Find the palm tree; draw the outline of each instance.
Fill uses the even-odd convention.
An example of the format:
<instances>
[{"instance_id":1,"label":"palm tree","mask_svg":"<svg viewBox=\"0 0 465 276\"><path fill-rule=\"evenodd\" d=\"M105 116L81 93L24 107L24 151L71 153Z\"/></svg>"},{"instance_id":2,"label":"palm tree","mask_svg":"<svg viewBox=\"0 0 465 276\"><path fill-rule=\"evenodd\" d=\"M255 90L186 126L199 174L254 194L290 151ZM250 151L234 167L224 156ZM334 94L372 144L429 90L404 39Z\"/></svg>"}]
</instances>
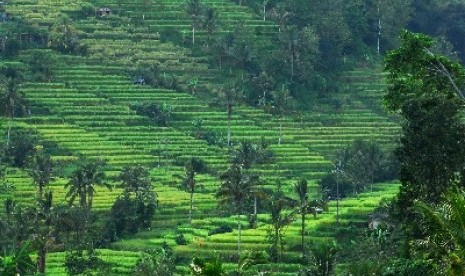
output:
<instances>
[{"instance_id":1,"label":"palm tree","mask_svg":"<svg viewBox=\"0 0 465 276\"><path fill-rule=\"evenodd\" d=\"M298 196L299 212L301 216L301 240L302 260L305 256L305 246L304 242L305 230L305 217L307 213L308 203L308 184L306 179L302 178L298 180L298 181L294 186L294 190Z\"/></svg>"},{"instance_id":2,"label":"palm tree","mask_svg":"<svg viewBox=\"0 0 465 276\"><path fill-rule=\"evenodd\" d=\"M207 33L207 47L209 47L211 37L215 31L218 27L219 20L218 17L218 12L212 8L210 7L206 7L205 11L205 15L202 24L204 29L206 29Z\"/></svg>"},{"instance_id":3,"label":"palm tree","mask_svg":"<svg viewBox=\"0 0 465 276\"><path fill-rule=\"evenodd\" d=\"M256 161L258 156L257 147L249 141L242 140L238 148L237 148L233 157L233 163L239 165L243 168L247 170L251 168L251 167Z\"/></svg>"},{"instance_id":4,"label":"palm tree","mask_svg":"<svg viewBox=\"0 0 465 276\"><path fill-rule=\"evenodd\" d=\"M237 271L237 275L246 275L246 271L253 266L258 264L262 264L266 263L266 259L262 251L251 251L253 252L248 252L244 255L239 258L239 263Z\"/></svg>"},{"instance_id":5,"label":"palm tree","mask_svg":"<svg viewBox=\"0 0 465 276\"><path fill-rule=\"evenodd\" d=\"M183 188L189 192L190 196L190 205L188 218L188 222L191 223L192 218L193 206L193 196L195 191L196 185L195 175L195 171L191 162L188 161L185 165L185 177L181 184Z\"/></svg>"},{"instance_id":6,"label":"palm tree","mask_svg":"<svg viewBox=\"0 0 465 276\"><path fill-rule=\"evenodd\" d=\"M185 164L184 169L185 167L185 175L184 175L181 183L181 187L190 194L190 206L188 218L188 222L191 223L193 212L193 197L197 187L198 186L195 177L196 173L202 172L206 170L205 165L202 160L196 157L191 157Z\"/></svg>"},{"instance_id":7,"label":"palm tree","mask_svg":"<svg viewBox=\"0 0 465 276\"><path fill-rule=\"evenodd\" d=\"M276 113L278 114L279 118L279 133L278 144L280 145L282 142L282 121L285 115L287 107L288 107L288 101L290 97L289 92L289 90L283 85L281 89L273 92L273 104L275 112Z\"/></svg>"},{"instance_id":8,"label":"palm tree","mask_svg":"<svg viewBox=\"0 0 465 276\"><path fill-rule=\"evenodd\" d=\"M432 206L422 202L417 202L415 206L416 211L422 216L420 227L423 231L424 235L423 239L416 242L417 247L424 252L432 259L436 258L443 261L447 260L449 264L447 275L464 275L465 271L465 197L463 192L447 192L443 205L437 206Z\"/></svg>"},{"instance_id":9,"label":"palm tree","mask_svg":"<svg viewBox=\"0 0 465 276\"><path fill-rule=\"evenodd\" d=\"M0 269L1 275L10 276L23 275L30 275L35 273L35 267L33 262L30 256L30 243L28 242L23 244L20 248L16 249L11 255L6 255L0 256Z\"/></svg>"},{"instance_id":10,"label":"palm tree","mask_svg":"<svg viewBox=\"0 0 465 276\"><path fill-rule=\"evenodd\" d=\"M240 217L243 213L245 208L252 196L254 188L258 180L258 176L244 173L241 166L237 164L232 164L227 171L220 176L222 183L216 195L220 200L220 205L232 206L237 215L238 229L238 253L240 256L241 248L241 226Z\"/></svg>"},{"instance_id":11,"label":"palm tree","mask_svg":"<svg viewBox=\"0 0 465 276\"><path fill-rule=\"evenodd\" d=\"M45 194L45 199L39 198L38 203L40 209L38 211L38 215L43 221L43 230L42 234L38 235L37 239L38 249L37 264L37 268L38 272L44 274L45 272L47 246L49 243L52 236L52 232L50 228L52 221L52 209L53 195L52 191Z\"/></svg>"},{"instance_id":12,"label":"palm tree","mask_svg":"<svg viewBox=\"0 0 465 276\"><path fill-rule=\"evenodd\" d=\"M185 7L186 11L191 18L192 32L192 45L195 46L195 28L199 25L199 21L201 18L202 10L203 8L200 2L200 0L188 0L185 5Z\"/></svg>"},{"instance_id":13,"label":"palm tree","mask_svg":"<svg viewBox=\"0 0 465 276\"><path fill-rule=\"evenodd\" d=\"M226 108L228 118L227 133L227 145L230 146L231 144L231 119L233 111L234 106L237 105L240 100L242 94L236 83L232 84L230 84L226 87L222 87L220 91L219 96L220 100L222 103Z\"/></svg>"},{"instance_id":14,"label":"palm tree","mask_svg":"<svg viewBox=\"0 0 465 276\"><path fill-rule=\"evenodd\" d=\"M72 205L76 197L79 197L79 203L81 207L91 209L96 186L103 186L109 189L111 189L110 185L104 182L105 178L105 173L101 169L105 162L99 161L95 161L93 162L87 162L81 165L73 172L69 181L65 186L65 189L69 189L68 193L66 194L66 198L69 198L69 204Z\"/></svg>"},{"instance_id":15,"label":"palm tree","mask_svg":"<svg viewBox=\"0 0 465 276\"><path fill-rule=\"evenodd\" d=\"M4 115L8 117L8 123L7 142L6 146L8 147L10 140L11 126L11 122L15 116L23 114L26 112L27 105L24 99L24 94L18 90L18 84L16 80L10 77L4 80L0 83L1 94L0 99L1 102L4 107Z\"/></svg>"},{"instance_id":16,"label":"palm tree","mask_svg":"<svg viewBox=\"0 0 465 276\"><path fill-rule=\"evenodd\" d=\"M42 152L38 152L33 156L28 173L38 188L38 198L42 200L43 191L44 187L48 185L51 179L52 175L53 165L49 155Z\"/></svg>"},{"instance_id":17,"label":"palm tree","mask_svg":"<svg viewBox=\"0 0 465 276\"><path fill-rule=\"evenodd\" d=\"M269 253L272 260L275 263L279 261L283 248L282 238L283 238L282 232L283 228L292 222L295 213L293 210L292 212L284 213L286 208L292 206L293 200L285 196L282 190L282 184L278 179L277 185L277 189L273 193L270 200L270 220L272 227L269 237L272 243Z\"/></svg>"}]
</instances>

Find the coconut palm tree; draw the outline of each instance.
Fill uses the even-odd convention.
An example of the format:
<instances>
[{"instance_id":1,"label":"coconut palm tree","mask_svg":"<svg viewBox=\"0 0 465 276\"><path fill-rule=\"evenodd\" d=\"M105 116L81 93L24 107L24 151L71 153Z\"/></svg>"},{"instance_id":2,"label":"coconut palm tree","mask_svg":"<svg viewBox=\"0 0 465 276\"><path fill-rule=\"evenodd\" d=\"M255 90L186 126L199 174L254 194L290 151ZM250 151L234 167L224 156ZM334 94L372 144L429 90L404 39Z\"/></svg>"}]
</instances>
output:
<instances>
[{"instance_id":1,"label":"coconut palm tree","mask_svg":"<svg viewBox=\"0 0 465 276\"><path fill-rule=\"evenodd\" d=\"M95 161L93 162L87 162L82 164L73 172L69 181L65 186L65 189L69 189L67 195L66 193L66 198L69 198L69 204L72 205L77 196L79 198L79 203L81 207L91 209L96 186L103 186L111 190L111 186L105 182L105 174L101 167L105 164L101 161Z\"/></svg>"},{"instance_id":2,"label":"coconut palm tree","mask_svg":"<svg viewBox=\"0 0 465 276\"><path fill-rule=\"evenodd\" d=\"M38 246L37 267L38 272L43 274L45 273L46 259L47 248L52 236L51 226L52 222L52 209L53 195L52 191L47 192L43 200L42 197L39 198L38 203L39 207L37 216L43 221L43 227L41 227L41 234L37 235L36 241Z\"/></svg>"},{"instance_id":3,"label":"coconut palm tree","mask_svg":"<svg viewBox=\"0 0 465 276\"><path fill-rule=\"evenodd\" d=\"M235 106L239 103L242 96L242 92L241 91L236 83L234 83L221 88L219 92L219 102L226 107L228 123L227 128L227 145L230 146L231 144L231 122L234 106Z\"/></svg>"},{"instance_id":4,"label":"coconut palm tree","mask_svg":"<svg viewBox=\"0 0 465 276\"><path fill-rule=\"evenodd\" d=\"M0 102L5 107L0 109L0 110L4 110L4 114L8 119L7 146L8 147L10 140L11 126L11 122L15 116L22 115L26 113L27 106L24 99L24 95L18 88L18 84L16 80L12 78L6 78L0 82Z\"/></svg>"},{"instance_id":5,"label":"coconut palm tree","mask_svg":"<svg viewBox=\"0 0 465 276\"><path fill-rule=\"evenodd\" d=\"M206 170L206 166L202 160L196 157L192 157L186 161L184 168L185 168L185 174L182 178L181 187L183 189L190 194L190 205L188 218L188 222L191 223L192 218L193 214L193 200L194 194L198 186L195 178L196 174L202 172Z\"/></svg>"},{"instance_id":6,"label":"coconut palm tree","mask_svg":"<svg viewBox=\"0 0 465 276\"><path fill-rule=\"evenodd\" d=\"M203 7L199 0L188 0L185 5L185 9L188 14L191 18L192 32L192 45L194 48L195 44L195 30L198 25L199 25L203 9Z\"/></svg>"},{"instance_id":7,"label":"coconut palm tree","mask_svg":"<svg viewBox=\"0 0 465 276\"><path fill-rule=\"evenodd\" d=\"M306 179L302 178L298 180L298 181L294 186L294 190L298 196L298 206L299 212L301 216L301 242L302 258L306 257L305 256L305 246L304 242L305 230L305 218L307 213L308 205L308 184Z\"/></svg>"},{"instance_id":8,"label":"coconut palm tree","mask_svg":"<svg viewBox=\"0 0 465 276\"><path fill-rule=\"evenodd\" d=\"M43 194L43 190L49 183L51 179L52 175L53 165L49 155L42 152L37 152L32 158L29 168L28 172L29 176L33 179L33 182L37 185L38 189L38 199L42 199Z\"/></svg>"},{"instance_id":9,"label":"coconut palm tree","mask_svg":"<svg viewBox=\"0 0 465 276\"><path fill-rule=\"evenodd\" d=\"M281 255L283 250L283 246L282 239L283 237L282 230L293 221L295 211L285 212L286 208L293 206L293 200L285 196L282 190L282 184L279 179L277 182L277 187L275 191L273 191L269 204L270 214L270 221L271 227L270 232L268 237L272 244L269 250L271 260L275 263L279 261Z\"/></svg>"},{"instance_id":10,"label":"coconut palm tree","mask_svg":"<svg viewBox=\"0 0 465 276\"><path fill-rule=\"evenodd\" d=\"M227 171L220 176L222 183L216 195L220 200L220 205L228 206L233 208L237 216L238 228L238 255L241 251L241 226L240 217L243 213L246 206L253 195L253 191L258 181L258 176L244 173L242 167L237 164L232 164Z\"/></svg>"}]
</instances>

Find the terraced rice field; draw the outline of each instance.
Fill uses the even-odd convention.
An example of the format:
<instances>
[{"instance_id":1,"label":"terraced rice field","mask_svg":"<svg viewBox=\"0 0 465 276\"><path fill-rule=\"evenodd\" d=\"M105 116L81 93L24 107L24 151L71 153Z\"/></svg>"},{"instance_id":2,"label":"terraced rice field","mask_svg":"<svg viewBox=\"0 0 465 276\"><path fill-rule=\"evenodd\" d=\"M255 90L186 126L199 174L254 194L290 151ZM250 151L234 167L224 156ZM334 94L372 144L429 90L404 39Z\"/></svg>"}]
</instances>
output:
<instances>
[{"instance_id":1,"label":"terraced rice field","mask_svg":"<svg viewBox=\"0 0 465 276\"><path fill-rule=\"evenodd\" d=\"M68 14L74 19L73 24L81 33L82 40L89 48L89 56L67 56L54 53L59 62L51 82L33 82L24 84L21 88L32 105L32 115L16 121L19 126L35 128L43 140L54 143L63 154L52 156L55 160L72 161L82 155L92 159L107 159L106 173L113 177L125 165L140 164L151 168L151 174L160 203L151 231L144 232L131 239L114 243L111 249L103 249L99 251L103 259L111 262L115 273L123 275L128 273L142 250L151 249L165 242L173 246L176 253L186 258L196 255L210 255L213 249L225 256L228 268L233 266L231 256L236 250L237 232L208 236L208 231L225 224L236 227L235 217L224 216L216 209L217 203L214 195L220 183L218 175L227 168L230 158L229 148L208 144L192 135L195 121L202 120L203 128L225 134L227 130L227 114L225 109L210 106L208 102L190 93L133 84L125 69L130 64L144 61L161 63L167 71L186 81L195 77L205 84L221 83L221 76L216 68L211 68L207 57L193 55L191 49L160 40L160 33L175 30L189 34L192 27L180 1L163 0L151 3L150 8L130 1L98 1L93 4L110 6L116 15L103 19L82 15L81 8L86 1L12 1L8 8L11 13L20 15L29 22L49 27L60 14ZM235 145L244 139L257 142L264 136L276 158L273 163L253 166L253 171L258 173L266 186L273 187L277 179L283 179L284 190L289 192L299 177L310 179L313 196L317 196L319 189L316 183L331 167L331 157L335 152L355 139L371 139L391 148L399 135L399 125L380 110L372 109L379 99L382 87L382 74L371 73L372 79L366 80L367 71L347 73L348 92L339 96L352 98L344 103L341 110L330 112L308 112L299 118L290 116L282 119L252 107L240 106L234 109L231 126L232 140ZM210 0L203 3L217 9L223 23L217 32L229 32L239 20L259 38L268 42L277 32L277 26L269 21L264 21L248 9L226 1ZM208 165L210 172L198 176L197 181L204 187L195 194L194 219L191 225L187 224L189 194L176 188L179 182L175 176L184 172L180 162L192 156L201 157ZM385 184L377 186L374 192L341 202L341 214L356 214L363 218L384 197L394 196L398 184ZM300 224L296 221L287 228L285 234L286 251L282 263L262 266L280 275L296 275ZM173 106L173 119L167 127L159 127L130 109L129 104L137 101L150 101ZM329 212L307 220L309 241L331 237L337 229L334 224L335 208L331 202ZM268 248L265 237L269 228L269 216L259 213L257 229L245 230L243 234L244 250L261 250ZM12 193L26 201L34 195L35 189L23 171L9 171L8 178L17 187ZM97 210L108 210L121 191L116 189L110 191L98 189L93 207ZM64 252L49 253L49 275L65 274L62 265ZM51 186L58 201L64 202L65 192L62 188L67 179L57 178ZM174 241L175 235L183 233L189 244L179 247ZM199 43L207 39L205 31L198 31ZM280 125L283 133L282 143L278 145ZM247 229L247 218L242 216L242 223ZM348 219L340 224L349 224L354 219ZM179 267L178 271L181 275L186 268Z\"/></svg>"}]
</instances>

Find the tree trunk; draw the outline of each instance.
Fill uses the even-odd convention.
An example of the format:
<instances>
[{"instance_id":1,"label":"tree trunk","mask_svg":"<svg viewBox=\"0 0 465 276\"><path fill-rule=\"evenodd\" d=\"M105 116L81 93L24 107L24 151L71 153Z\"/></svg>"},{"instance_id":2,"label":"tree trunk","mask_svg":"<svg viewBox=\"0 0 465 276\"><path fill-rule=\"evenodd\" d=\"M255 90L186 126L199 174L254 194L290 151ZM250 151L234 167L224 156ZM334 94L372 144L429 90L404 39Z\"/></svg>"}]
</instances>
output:
<instances>
[{"instance_id":1,"label":"tree trunk","mask_svg":"<svg viewBox=\"0 0 465 276\"><path fill-rule=\"evenodd\" d=\"M46 242L43 243L45 244L41 244L39 250L38 249L37 264L37 269L38 273L43 274L45 275L46 257Z\"/></svg>"},{"instance_id":2,"label":"tree trunk","mask_svg":"<svg viewBox=\"0 0 465 276\"><path fill-rule=\"evenodd\" d=\"M301 224L301 236L302 256L302 260L304 259L305 255L305 247L304 243L305 229L305 211L303 210L301 210L302 221Z\"/></svg>"},{"instance_id":3,"label":"tree trunk","mask_svg":"<svg viewBox=\"0 0 465 276\"><path fill-rule=\"evenodd\" d=\"M263 21L266 21L266 3L264 0L263 5Z\"/></svg>"},{"instance_id":4,"label":"tree trunk","mask_svg":"<svg viewBox=\"0 0 465 276\"><path fill-rule=\"evenodd\" d=\"M11 118L9 118L8 123L7 138L6 147L8 148L10 140L11 128Z\"/></svg>"},{"instance_id":5,"label":"tree trunk","mask_svg":"<svg viewBox=\"0 0 465 276\"><path fill-rule=\"evenodd\" d=\"M241 228L240 215L240 211L237 215L238 225L238 254L240 257L241 249Z\"/></svg>"},{"instance_id":6,"label":"tree trunk","mask_svg":"<svg viewBox=\"0 0 465 276\"><path fill-rule=\"evenodd\" d=\"M195 44L195 26L192 26L192 45L194 48Z\"/></svg>"},{"instance_id":7,"label":"tree trunk","mask_svg":"<svg viewBox=\"0 0 465 276\"><path fill-rule=\"evenodd\" d=\"M292 84L294 73L294 53L295 52L291 51L291 78L290 80Z\"/></svg>"},{"instance_id":8,"label":"tree trunk","mask_svg":"<svg viewBox=\"0 0 465 276\"><path fill-rule=\"evenodd\" d=\"M255 195L254 198L254 216L256 220L257 217L257 200L258 202L257 197L257 195Z\"/></svg>"},{"instance_id":9,"label":"tree trunk","mask_svg":"<svg viewBox=\"0 0 465 276\"><path fill-rule=\"evenodd\" d=\"M338 226L339 224L339 185L338 172L336 172L336 220Z\"/></svg>"},{"instance_id":10,"label":"tree trunk","mask_svg":"<svg viewBox=\"0 0 465 276\"><path fill-rule=\"evenodd\" d=\"M168 149L166 139L165 141L165 172L169 171L168 170Z\"/></svg>"},{"instance_id":11,"label":"tree trunk","mask_svg":"<svg viewBox=\"0 0 465 276\"><path fill-rule=\"evenodd\" d=\"M381 23L380 10L380 6L379 6L380 4L378 0L378 5L377 9L378 13L378 26L377 43L377 53L379 56L380 52L380 45L381 29Z\"/></svg>"},{"instance_id":12,"label":"tree trunk","mask_svg":"<svg viewBox=\"0 0 465 276\"><path fill-rule=\"evenodd\" d=\"M160 168L161 166L161 154L162 156L161 143L159 139L158 144L158 166L156 167Z\"/></svg>"},{"instance_id":13,"label":"tree trunk","mask_svg":"<svg viewBox=\"0 0 465 276\"><path fill-rule=\"evenodd\" d=\"M195 191L191 190L190 195L190 208L189 210L188 221L190 225L192 219L193 205L193 196L194 192Z\"/></svg>"},{"instance_id":14,"label":"tree trunk","mask_svg":"<svg viewBox=\"0 0 465 276\"><path fill-rule=\"evenodd\" d=\"M228 148L231 144L231 113L228 109L228 118L227 135L227 142Z\"/></svg>"},{"instance_id":15,"label":"tree trunk","mask_svg":"<svg viewBox=\"0 0 465 276\"><path fill-rule=\"evenodd\" d=\"M80 197L80 206L84 208L86 207L86 198L85 194L84 194L79 191L77 191L81 194L79 195Z\"/></svg>"},{"instance_id":16,"label":"tree trunk","mask_svg":"<svg viewBox=\"0 0 465 276\"><path fill-rule=\"evenodd\" d=\"M38 198L41 199L42 199L43 195L43 187L42 183L39 183L38 186Z\"/></svg>"}]
</instances>

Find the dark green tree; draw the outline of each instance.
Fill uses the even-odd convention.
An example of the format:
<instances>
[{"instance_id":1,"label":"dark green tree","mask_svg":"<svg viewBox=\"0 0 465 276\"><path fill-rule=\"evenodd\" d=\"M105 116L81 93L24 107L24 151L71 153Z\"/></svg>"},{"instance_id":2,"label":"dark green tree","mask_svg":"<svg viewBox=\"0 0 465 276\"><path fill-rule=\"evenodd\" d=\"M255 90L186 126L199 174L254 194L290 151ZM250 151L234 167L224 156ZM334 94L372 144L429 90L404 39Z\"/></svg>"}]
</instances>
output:
<instances>
[{"instance_id":1,"label":"dark green tree","mask_svg":"<svg viewBox=\"0 0 465 276\"><path fill-rule=\"evenodd\" d=\"M419 201L415 205L415 210L421 215L420 226L422 237L412 242L412 247L415 257L421 259L434 263L441 263L440 274L447 275L463 275L465 272L465 256L464 252L465 244L465 198L462 192L448 192L445 197L444 201L438 205L429 205Z\"/></svg>"},{"instance_id":2,"label":"dark green tree","mask_svg":"<svg viewBox=\"0 0 465 276\"><path fill-rule=\"evenodd\" d=\"M148 117L159 126L165 127L169 125L172 114L172 106L165 103L163 104L158 104L154 102L136 102L129 105L129 107L133 110L139 115Z\"/></svg>"},{"instance_id":3,"label":"dark green tree","mask_svg":"<svg viewBox=\"0 0 465 276\"><path fill-rule=\"evenodd\" d=\"M4 116L8 117L7 147L10 143L11 127L11 121L16 117L21 116L26 114L28 106L25 100L24 93L19 90L19 84L16 78L9 77L0 77L0 103L2 107L1 110Z\"/></svg>"},{"instance_id":4,"label":"dark green tree","mask_svg":"<svg viewBox=\"0 0 465 276\"><path fill-rule=\"evenodd\" d=\"M33 180L36 185L38 189L38 198L42 200L43 192L44 188L49 184L52 177L53 163L49 155L41 151L37 151L32 157L29 163L29 168L28 173Z\"/></svg>"},{"instance_id":5,"label":"dark green tree","mask_svg":"<svg viewBox=\"0 0 465 276\"><path fill-rule=\"evenodd\" d=\"M174 275L176 269L175 264L175 257L172 251L172 249L167 246L165 246L157 250L151 251L145 253L139 258L133 271L131 275L134 276L144 276L148 275L159 276L169 276Z\"/></svg>"},{"instance_id":6,"label":"dark green tree","mask_svg":"<svg viewBox=\"0 0 465 276\"><path fill-rule=\"evenodd\" d=\"M271 261L275 263L280 262L284 247L283 238L283 234L282 230L294 220L295 211L285 211L293 205L293 200L290 198L285 196L284 192L282 190L282 183L278 180L276 189L272 194L269 202L270 218L270 222L271 226L268 235L268 240L272 243L268 251Z\"/></svg>"},{"instance_id":7,"label":"dark green tree","mask_svg":"<svg viewBox=\"0 0 465 276\"><path fill-rule=\"evenodd\" d=\"M80 43L79 34L78 30L73 26L72 21L69 17L65 16L60 16L55 22L52 27L49 35L48 46L62 53L68 54L72 53L79 54L86 52L86 47Z\"/></svg>"},{"instance_id":8,"label":"dark green tree","mask_svg":"<svg viewBox=\"0 0 465 276\"><path fill-rule=\"evenodd\" d=\"M206 166L204 162L200 159L196 157L192 157L188 160L187 160L184 166L185 171L185 175L182 177L181 188L190 194L190 205L188 218L188 222L191 223L193 212L193 200L194 194L198 185L196 181L195 177L197 173L206 172Z\"/></svg>"},{"instance_id":9,"label":"dark green tree","mask_svg":"<svg viewBox=\"0 0 465 276\"><path fill-rule=\"evenodd\" d=\"M258 176L250 174L244 172L241 165L234 164L229 167L229 169L220 176L222 183L215 197L219 198L219 204L233 209L237 216L238 228L238 253L240 256L241 248L241 226L240 217L244 212L246 207L252 198L254 189L258 182Z\"/></svg>"},{"instance_id":10,"label":"dark green tree","mask_svg":"<svg viewBox=\"0 0 465 276\"><path fill-rule=\"evenodd\" d=\"M202 19L202 27L206 30L207 34L207 47L209 47L212 35L213 35L218 28L219 27L219 23L218 12L214 9L210 7L206 7L204 13L204 15Z\"/></svg>"},{"instance_id":11,"label":"dark green tree","mask_svg":"<svg viewBox=\"0 0 465 276\"><path fill-rule=\"evenodd\" d=\"M35 153L37 145L37 133L32 129L16 128L12 128L10 135L11 140L9 144L8 141L5 150L5 158L7 162L14 166L22 168L27 164L27 159Z\"/></svg>"},{"instance_id":12,"label":"dark green tree","mask_svg":"<svg viewBox=\"0 0 465 276\"><path fill-rule=\"evenodd\" d=\"M52 220L53 216L53 194L51 190L45 194L44 198L40 197L38 200L37 216L36 217L38 221L36 223L38 226L35 231L35 242L37 249L37 269L39 273L45 273L47 253L50 245L53 241L53 230L52 226L53 222Z\"/></svg>"},{"instance_id":13,"label":"dark green tree","mask_svg":"<svg viewBox=\"0 0 465 276\"><path fill-rule=\"evenodd\" d=\"M217 254L212 258L204 258L194 257L192 260L192 264L191 262L190 267L192 274L192 275L199 276L222 276L226 275L226 273L223 267L223 263L219 255Z\"/></svg>"},{"instance_id":14,"label":"dark green tree","mask_svg":"<svg viewBox=\"0 0 465 276\"><path fill-rule=\"evenodd\" d=\"M187 13L190 17L191 18L192 36L192 45L194 48L195 44L195 32L196 28L200 25L203 12L203 7L199 0L187 0L185 4L185 9Z\"/></svg>"},{"instance_id":15,"label":"dark green tree","mask_svg":"<svg viewBox=\"0 0 465 276\"><path fill-rule=\"evenodd\" d=\"M384 99L388 109L401 115L405 119L400 147L395 151L401 164L400 171L400 179L402 184L397 201L397 206L402 217L409 217L408 209L416 199L429 203L439 203L443 195L451 186L455 186L463 177L463 169L465 162L465 139L463 135L465 128L463 121L463 104L465 84L465 72L459 64L451 61L447 58L432 53L430 49L434 40L424 35L405 31L401 36L402 44L399 48L389 53L386 59L386 65L388 88L387 93Z\"/></svg>"},{"instance_id":16,"label":"dark green tree","mask_svg":"<svg viewBox=\"0 0 465 276\"><path fill-rule=\"evenodd\" d=\"M134 195L136 199L145 202L156 202L156 194L153 190L153 188L150 177L150 173L146 167L139 165L134 166L125 166L121 171L117 179L121 182L119 186L124 189L123 193L129 196Z\"/></svg>"},{"instance_id":17,"label":"dark green tree","mask_svg":"<svg viewBox=\"0 0 465 276\"><path fill-rule=\"evenodd\" d=\"M35 266L30 256L29 257L30 251L30 244L31 243L27 242L10 254L6 255L0 256L0 274L6 276L27 275L35 273Z\"/></svg>"},{"instance_id":18,"label":"dark green tree","mask_svg":"<svg viewBox=\"0 0 465 276\"><path fill-rule=\"evenodd\" d=\"M298 209L301 216L301 242L302 258L306 257L305 250L305 244L304 240L305 234L305 224L306 220L305 220L308 209L309 200L308 197L309 197L308 192L308 184L306 179L302 178L298 180L298 181L294 186L294 190L295 192L298 196Z\"/></svg>"},{"instance_id":19,"label":"dark green tree","mask_svg":"<svg viewBox=\"0 0 465 276\"><path fill-rule=\"evenodd\" d=\"M231 144L231 120L233 112L234 107L241 102L242 94L241 90L240 89L236 83L233 83L221 88L219 92L219 100L226 108L228 120L227 131L227 145L230 146Z\"/></svg>"},{"instance_id":20,"label":"dark green tree","mask_svg":"<svg viewBox=\"0 0 465 276\"><path fill-rule=\"evenodd\" d=\"M314 244L311 249L311 254L309 266L307 270L307 275L329 276L334 274L334 270L336 262L336 254L339 248L334 240L325 240Z\"/></svg>"},{"instance_id":21,"label":"dark green tree","mask_svg":"<svg viewBox=\"0 0 465 276\"><path fill-rule=\"evenodd\" d=\"M103 186L107 188L107 189L111 189L111 186L105 182L106 178L105 173L102 168L106 162L100 161L84 161L84 163L80 164L76 170L72 172L69 182L65 185L65 189L69 189L66 195L71 206L76 198L79 197L79 203L80 207L85 208L91 209L94 195L96 191L95 188L98 186Z\"/></svg>"}]
</instances>

